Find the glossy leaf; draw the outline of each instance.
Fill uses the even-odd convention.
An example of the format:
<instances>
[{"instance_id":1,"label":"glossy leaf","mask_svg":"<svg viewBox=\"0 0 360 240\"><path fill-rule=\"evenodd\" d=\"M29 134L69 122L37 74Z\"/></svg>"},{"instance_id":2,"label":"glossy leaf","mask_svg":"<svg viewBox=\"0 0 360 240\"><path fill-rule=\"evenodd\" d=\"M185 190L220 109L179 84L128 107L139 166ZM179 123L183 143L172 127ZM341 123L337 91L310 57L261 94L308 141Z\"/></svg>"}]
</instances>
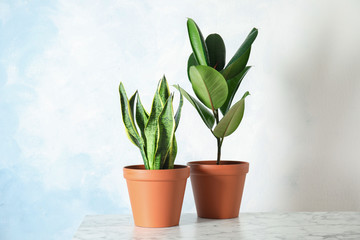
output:
<instances>
[{"instance_id":1,"label":"glossy leaf","mask_svg":"<svg viewBox=\"0 0 360 240\"><path fill-rule=\"evenodd\" d=\"M213 110L220 108L226 100L228 92L228 89L226 81L222 75L217 71L211 67L198 65L199 66L194 66L190 67L190 77L193 89L196 95L203 104L209 108Z\"/></svg>"},{"instance_id":2,"label":"glossy leaf","mask_svg":"<svg viewBox=\"0 0 360 240\"><path fill-rule=\"evenodd\" d=\"M242 71L245 67L248 61L250 54L251 48L248 49L248 50L233 63L232 64L227 66L222 72L224 78L228 80L234 77Z\"/></svg>"},{"instance_id":3,"label":"glossy leaf","mask_svg":"<svg viewBox=\"0 0 360 240\"><path fill-rule=\"evenodd\" d=\"M159 130L158 121L159 116L163 108L160 97L160 96L157 90L156 92L153 101L151 110L149 118L144 131L146 139L145 138L146 144L146 154L149 162L150 168L150 169L154 169L155 153L158 143Z\"/></svg>"},{"instance_id":4,"label":"glossy leaf","mask_svg":"<svg viewBox=\"0 0 360 240\"><path fill-rule=\"evenodd\" d=\"M179 91L195 108L199 114L201 118L209 129L212 129L213 125L214 125L215 119L211 112L201 103L194 98L178 85L174 85L175 88L179 90Z\"/></svg>"},{"instance_id":5,"label":"glossy leaf","mask_svg":"<svg viewBox=\"0 0 360 240\"><path fill-rule=\"evenodd\" d=\"M180 95L180 99L179 104L177 111L175 115L175 126L176 124L175 131L176 131L179 124L180 119L181 115L181 112L183 104L183 96L179 90Z\"/></svg>"},{"instance_id":6,"label":"glossy leaf","mask_svg":"<svg viewBox=\"0 0 360 240\"><path fill-rule=\"evenodd\" d=\"M247 73L251 67L249 66L245 68L244 69L244 70L233 78L228 80L227 79L228 90L228 94L227 98L225 102L220 109L223 115L225 115L228 111L231 106L233 99L244 77Z\"/></svg>"},{"instance_id":7,"label":"glossy leaf","mask_svg":"<svg viewBox=\"0 0 360 240\"><path fill-rule=\"evenodd\" d=\"M235 131L239 125L243 117L245 106L245 99L249 94L249 92L246 92L242 98L241 100L240 100L235 104L230 109L226 114L220 121L215 128L213 132L215 136L219 138L223 138L229 135Z\"/></svg>"},{"instance_id":8,"label":"glossy leaf","mask_svg":"<svg viewBox=\"0 0 360 240\"><path fill-rule=\"evenodd\" d=\"M216 34L211 34L206 38L205 42L207 47L209 58L209 65L219 71L220 71L224 68L225 64L226 53L225 46L224 42L220 35L215 33Z\"/></svg>"},{"instance_id":9,"label":"glossy leaf","mask_svg":"<svg viewBox=\"0 0 360 240\"><path fill-rule=\"evenodd\" d=\"M159 82L157 90L159 93L160 98L163 105L165 105L165 103L170 95L169 87L166 79L165 76L165 74Z\"/></svg>"},{"instance_id":10,"label":"glossy leaf","mask_svg":"<svg viewBox=\"0 0 360 240\"><path fill-rule=\"evenodd\" d=\"M208 65L208 54L205 42L202 34L199 28L195 22L190 17L187 22L187 25L188 33L192 49L194 54L197 61L200 65Z\"/></svg>"},{"instance_id":11,"label":"glossy leaf","mask_svg":"<svg viewBox=\"0 0 360 240\"><path fill-rule=\"evenodd\" d=\"M227 79L231 79L232 78L242 71L245 67L248 61L251 49L251 46L255 40L258 34L258 30L254 27L247 37L225 68L222 73L225 78Z\"/></svg>"},{"instance_id":12,"label":"glossy leaf","mask_svg":"<svg viewBox=\"0 0 360 240\"><path fill-rule=\"evenodd\" d=\"M189 56L187 66L187 72L189 81L190 81L189 70L191 66L195 66L199 65L197 61L194 56L194 53L193 53Z\"/></svg>"},{"instance_id":13,"label":"glossy leaf","mask_svg":"<svg viewBox=\"0 0 360 240\"><path fill-rule=\"evenodd\" d=\"M175 124L174 113L172 103L172 96L170 96L167 100L163 109L159 116L158 127L159 125L159 132L158 143L156 151L154 166L155 169L159 169L164 165L166 158L169 153L172 143L175 131Z\"/></svg>"}]
</instances>

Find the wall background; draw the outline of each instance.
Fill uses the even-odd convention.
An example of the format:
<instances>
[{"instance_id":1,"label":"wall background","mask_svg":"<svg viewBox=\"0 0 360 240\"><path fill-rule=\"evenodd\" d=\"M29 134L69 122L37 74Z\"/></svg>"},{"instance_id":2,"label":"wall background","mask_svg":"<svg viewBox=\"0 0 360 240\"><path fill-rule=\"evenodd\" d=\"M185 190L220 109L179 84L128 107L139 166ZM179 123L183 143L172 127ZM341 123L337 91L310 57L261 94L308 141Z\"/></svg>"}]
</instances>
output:
<instances>
[{"instance_id":1,"label":"wall background","mask_svg":"<svg viewBox=\"0 0 360 240\"><path fill-rule=\"evenodd\" d=\"M216 32L224 37L228 61L252 28L259 28L259 35L254 44L249 64L253 66L239 90L239 98L246 89L252 94L247 100L245 117L239 129L224 141L223 158L245 160L251 162L241 211L360 211L360 147L359 123L360 119L360 27L360 1L265 1L217 1L213 0L172 2L168 1L44 1L17 1L0 1L0 239L70 239L85 214L130 214L130 206L121 168L125 165L142 163L139 152L126 138L121 118L117 86L122 80L129 94L138 88L145 106L149 109L158 79L165 73L170 83L178 83L186 89L191 88L186 76L186 62L191 50L187 39L186 17L193 17L205 35ZM181 122L177 134L179 150L176 162L180 164L199 159L214 159L216 154L215 141L190 104L185 102ZM195 212L189 181L182 212Z\"/></svg>"}]
</instances>

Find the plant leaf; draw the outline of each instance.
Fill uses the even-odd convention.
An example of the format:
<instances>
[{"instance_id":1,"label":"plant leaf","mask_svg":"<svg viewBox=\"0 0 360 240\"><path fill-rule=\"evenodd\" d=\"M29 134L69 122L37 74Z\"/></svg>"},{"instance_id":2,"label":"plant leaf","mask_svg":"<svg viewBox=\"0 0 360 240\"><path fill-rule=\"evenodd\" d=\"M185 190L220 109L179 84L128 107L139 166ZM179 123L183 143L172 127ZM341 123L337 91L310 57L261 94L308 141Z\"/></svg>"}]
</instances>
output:
<instances>
[{"instance_id":1,"label":"plant leaf","mask_svg":"<svg viewBox=\"0 0 360 240\"><path fill-rule=\"evenodd\" d=\"M125 126L125 130L128 137L132 143L139 147L143 160L145 168L150 169L148 162L148 160L144 150L144 144L143 140L139 135L136 129L133 118L130 105L127 97L126 92L122 83L120 83L119 88L120 99L122 118L123 121ZM134 97L136 93L132 96Z\"/></svg>"},{"instance_id":2,"label":"plant leaf","mask_svg":"<svg viewBox=\"0 0 360 240\"><path fill-rule=\"evenodd\" d=\"M205 42L202 34L199 28L195 22L195 21L190 18L189 18L187 22L187 25L188 33L192 49L194 54L197 61L200 65L208 65L209 61L208 60L208 54Z\"/></svg>"},{"instance_id":3,"label":"plant leaf","mask_svg":"<svg viewBox=\"0 0 360 240\"><path fill-rule=\"evenodd\" d=\"M187 72L189 81L191 82L190 79L189 70L191 66L195 66L199 65L197 61L194 56L194 53L192 53L189 57L187 65Z\"/></svg>"},{"instance_id":4,"label":"plant leaf","mask_svg":"<svg viewBox=\"0 0 360 240\"><path fill-rule=\"evenodd\" d=\"M134 120L134 104L137 93L137 90L131 97L129 100L129 109L133 122ZM134 125L136 129L136 125L134 123Z\"/></svg>"},{"instance_id":5,"label":"plant leaf","mask_svg":"<svg viewBox=\"0 0 360 240\"><path fill-rule=\"evenodd\" d=\"M199 114L201 118L209 129L211 130L214 124L215 120L214 116L212 115L206 107L189 94L183 89L178 85L173 85L195 108Z\"/></svg>"},{"instance_id":6,"label":"plant leaf","mask_svg":"<svg viewBox=\"0 0 360 240\"><path fill-rule=\"evenodd\" d=\"M136 129L132 116L131 106L130 105L127 97L126 92L122 83L121 82L119 86L120 100L122 117L128 137L129 137L130 141L139 147L143 144L142 140L139 135Z\"/></svg>"},{"instance_id":7,"label":"plant leaf","mask_svg":"<svg viewBox=\"0 0 360 240\"><path fill-rule=\"evenodd\" d=\"M180 99L179 104L177 111L175 115L175 125L176 123L175 131L176 131L179 124L180 119L181 115L181 112L183 104L183 96L181 92L179 90L180 95Z\"/></svg>"},{"instance_id":8,"label":"plant leaf","mask_svg":"<svg viewBox=\"0 0 360 240\"><path fill-rule=\"evenodd\" d=\"M170 96L167 100L163 109L159 116L158 124L159 128L159 135L157 148L156 152L154 165L154 169L159 169L164 165L166 158L169 153L170 147L171 147L175 131L175 124L174 113L172 103L172 96Z\"/></svg>"},{"instance_id":9,"label":"plant leaf","mask_svg":"<svg viewBox=\"0 0 360 240\"><path fill-rule=\"evenodd\" d=\"M225 78L226 79L230 79L232 78L242 71L245 67L248 61L251 49L251 46L255 40L258 34L258 30L254 27L247 37L225 68L222 73Z\"/></svg>"},{"instance_id":10,"label":"plant leaf","mask_svg":"<svg viewBox=\"0 0 360 240\"><path fill-rule=\"evenodd\" d=\"M220 109L223 115L225 115L228 111L231 106L233 99L234 98L239 87L244 77L247 73L251 67L252 66L248 66L244 68L245 69L233 78L228 80L227 79L228 91L229 91L228 94L227 98L225 102Z\"/></svg>"},{"instance_id":11,"label":"plant leaf","mask_svg":"<svg viewBox=\"0 0 360 240\"><path fill-rule=\"evenodd\" d=\"M176 140L175 135L174 135L172 143L169 154L168 166L167 167L168 169L172 169L174 168L174 164L177 153L177 144Z\"/></svg>"},{"instance_id":12,"label":"plant leaf","mask_svg":"<svg viewBox=\"0 0 360 240\"><path fill-rule=\"evenodd\" d=\"M158 84L158 88L157 90L159 93L160 98L163 105L165 105L165 103L170 95L169 87L166 79L164 74L161 80L160 80Z\"/></svg>"},{"instance_id":13,"label":"plant leaf","mask_svg":"<svg viewBox=\"0 0 360 240\"><path fill-rule=\"evenodd\" d=\"M145 127L148 121L149 115L146 111L141 102L139 94L137 98L136 109L136 121L138 126L140 130L141 136L142 134L143 139L145 139L145 135L144 133Z\"/></svg>"},{"instance_id":14,"label":"plant leaf","mask_svg":"<svg viewBox=\"0 0 360 240\"><path fill-rule=\"evenodd\" d=\"M217 109L223 105L226 100L228 92L228 89L226 81L222 75L219 72L212 68L207 66L197 65L199 66L194 66L190 67L190 77L193 89L195 93L198 98L204 105L213 110Z\"/></svg>"},{"instance_id":15,"label":"plant leaf","mask_svg":"<svg viewBox=\"0 0 360 240\"><path fill-rule=\"evenodd\" d=\"M209 56L209 65L219 71L220 71L224 68L225 64L226 53L224 41L223 40L219 34L213 33L215 34L210 34L206 39L205 41L207 48Z\"/></svg>"},{"instance_id":16,"label":"plant leaf","mask_svg":"<svg viewBox=\"0 0 360 240\"><path fill-rule=\"evenodd\" d=\"M146 144L146 150L147 158L149 162L150 169L154 169L155 154L158 144L159 128L158 123L158 119L160 114L163 109L163 106L158 91L156 91L154 97L150 114L148 121L145 127L144 133L146 138L145 140Z\"/></svg>"},{"instance_id":17,"label":"plant leaf","mask_svg":"<svg viewBox=\"0 0 360 240\"><path fill-rule=\"evenodd\" d=\"M223 138L229 135L235 131L239 125L243 117L245 105L245 99L249 94L249 92L246 92L243 96L241 100L240 100L235 104L230 109L226 114L220 121L215 128L213 132L215 136L219 138Z\"/></svg>"}]
</instances>

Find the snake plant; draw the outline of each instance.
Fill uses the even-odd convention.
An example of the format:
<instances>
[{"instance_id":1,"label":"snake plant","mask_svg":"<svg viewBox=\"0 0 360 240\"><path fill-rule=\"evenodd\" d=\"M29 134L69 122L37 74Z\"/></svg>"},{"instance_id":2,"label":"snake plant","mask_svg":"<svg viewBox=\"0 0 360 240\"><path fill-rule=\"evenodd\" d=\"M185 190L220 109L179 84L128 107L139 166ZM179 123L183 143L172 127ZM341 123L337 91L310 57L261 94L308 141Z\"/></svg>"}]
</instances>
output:
<instances>
[{"instance_id":1,"label":"snake plant","mask_svg":"<svg viewBox=\"0 0 360 240\"><path fill-rule=\"evenodd\" d=\"M188 35L192 49L192 52L188 59L187 68L188 76L197 99L192 96L179 86L175 86L195 108L206 125L217 139L217 145L218 149L217 156L217 164L220 164L221 152L221 148L224 138L233 133L238 127L243 118L245 106L245 99L249 94L249 92L245 92L240 100L233 105L232 102L237 91L243 79L251 67L246 66L250 55L251 47L257 36L258 30L253 28L243 43L228 63L226 65L225 58L226 54L224 41L220 35L215 33L208 35L205 41L200 30L195 21L189 18L187 22ZM223 118L219 119L221 111Z\"/></svg>"},{"instance_id":2,"label":"snake plant","mask_svg":"<svg viewBox=\"0 0 360 240\"><path fill-rule=\"evenodd\" d=\"M178 126L181 114L181 110L183 103L183 98L181 93L180 96L180 102L176 113L174 115L173 104L174 95L170 93L166 78L164 77L159 81L157 89L154 96L150 113L146 111L141 102L140 97L137 91L128 99L122 82L120 83L119 88L121 109L122 117L127 135L131 142L140 149L141 156L142 156L145 168L149 170L166 169L170 169L174 168L174 163L177 152L177 145L175 136L175 132Z\"/></svg>"}]
</instances>

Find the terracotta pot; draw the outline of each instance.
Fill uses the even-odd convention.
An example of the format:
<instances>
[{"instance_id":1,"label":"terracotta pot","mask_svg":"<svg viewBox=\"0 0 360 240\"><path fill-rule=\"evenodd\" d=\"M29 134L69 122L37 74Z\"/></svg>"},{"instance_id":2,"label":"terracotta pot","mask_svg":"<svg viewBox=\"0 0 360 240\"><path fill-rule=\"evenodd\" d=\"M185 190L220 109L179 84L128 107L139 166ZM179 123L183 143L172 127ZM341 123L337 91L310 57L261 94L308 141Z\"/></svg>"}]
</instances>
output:
<instances>
[{"instance_id":1,"label":"terracotta pot","mask_svg":"<svg viewBox=\"0 0 360 240\"><path fill-rule=\"evenodd\" d=\"M145 227L168 227L178 225L180 217L186 183L190 173L190 168L183 165L175 165L174 169L154 170L145 170L144 165L135 165L124 167L124 178L126 179L132 210L134 221L136 226Z\"/></svg>"},{"instance_id":2,"label":"terracotta pot","mask_svg":"<svg viewBox=\"0 0 360 240\"><path fill-rule=\"evenodd\" d=\"M190 166L190 177L198 216L204 218L226 219L238 217L239 213L245 180L246 175L249 169L249 163L240 161L226 161L222 160L220 165L216 165L216 161L197 161L189 162L187 166Z\"/></svg>"}]
</instances>

